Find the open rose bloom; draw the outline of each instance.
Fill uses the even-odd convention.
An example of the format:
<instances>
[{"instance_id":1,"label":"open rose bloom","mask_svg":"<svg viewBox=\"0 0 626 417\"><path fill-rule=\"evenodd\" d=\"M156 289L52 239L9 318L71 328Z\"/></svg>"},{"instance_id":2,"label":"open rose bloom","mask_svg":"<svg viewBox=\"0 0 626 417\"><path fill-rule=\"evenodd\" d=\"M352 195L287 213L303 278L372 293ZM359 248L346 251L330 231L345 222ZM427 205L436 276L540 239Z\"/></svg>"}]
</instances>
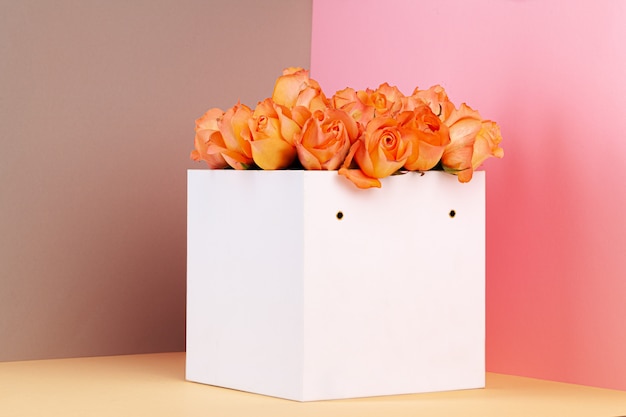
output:
<instances>
[{"instance_id":1,"label":"open rose bloom","mask_svg":"<svg viewBox=\"0 0 626 417\"><path fill-rule=\"evenodd\" d=\"M499 127L494 121L482 119L478 112L464 103L457 107L449 99L443 87L437 85L425 90L415 89L410 96L405 96L395 87L385 83L376 88L358 91L348 87L327 98L318 83L303 68L287 68L276 81L272 96L258 103L254 110L240 103L225 111L217 108L210 109L196 121L195 149L190 153L194 161L205 161L210 168L255 169L273 170L282 169L335 170L360 188L381 187L380 178L407 171L443 170L457 176L460 182L469 182L475 170L489 157L503 158L504 152L500 145L502 138Z\"/></svg>"}]
</instances>

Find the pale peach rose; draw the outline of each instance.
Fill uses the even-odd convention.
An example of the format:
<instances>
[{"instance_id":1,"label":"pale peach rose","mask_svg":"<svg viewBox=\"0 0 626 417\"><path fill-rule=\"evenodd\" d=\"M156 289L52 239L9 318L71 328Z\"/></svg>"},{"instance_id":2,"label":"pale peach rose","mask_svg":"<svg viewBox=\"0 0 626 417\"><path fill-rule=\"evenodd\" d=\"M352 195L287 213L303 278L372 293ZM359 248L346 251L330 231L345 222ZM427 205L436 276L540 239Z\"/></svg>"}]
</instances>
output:
<instances>
[{"instance_id":1,"label":"pale peach rose","mask_svg":"<svg viewBox=\"0 0 626 417\"><path fill-rule=\"evenodd\" d=\"M346 111L350 116L363 125L366 125L368 121L374 117L375 107L366 105L358 98L357 91L349 87L335 93L331 100L331 104L334 108Z\"/></svg>"},{"instance_id":2,"label":"pale peach rose","mask_svg":"<svg viewBox=\"0 0 626 417\"><path fill-rule=\"evenodd\" d=\"M424 103L428 105L431 109L442 121L448 119L455 108L454 104L449 99L443 87L439 85L435 85L426 90L420 90L416 88L411 96L407 97L403 102L403 110L412 110Z\"/></svg>"},{"instance_id":3,"label":"pale peach rose","mask_svg":"<svg viewBox=\"0 0 626 417\"><path fill-rule=\"evenodd\" d=\"M308 71L298 67L291 67L283 70L283 75L278 78L275 84L272 99L277 104L292 109L297 106L305 107L311 111L322 110L329 105L328 99L324 95L318 82L310 78Z\"/></svg>"},{"instance_id":4,"label":"pale peach rose","mask_svg":"<svg viewBox=\"0 0 626 417\"><path fill-rule=\"evenodd\" d=\"M251 109L240 103L237 104L225 112L221 119L217 120L218 127L221 135L212 135L207 147L208 154L221 154L226 162L234 169L248 169L253 163L250 144L251 136L250 130L248 126L248 122L252 115Z\"/></svg>"},{"instance_id":5,"label":"pale peach rose","mask_svg":"<svg viewBox=\"0 0 626 417\"><path fill-rule=\"evenodd\" d=\"M346 87L345 89L337 91L331 98L331 104L333 108L340 109L344 110L350 114L355 104L358 99L356 94L356 90L350 87Z\"/></svg>"},{"instance_id":6,"label":"pale peach rose","mask_svg":"<svg viewBox=\"0 0 626 417\"><path fill-rule=\"evenodd\" d=\"M401 110L403 102L404 96L395 86L391 86L387 83L382 84L375 90L368 89L356 92L359 101L367 108L373 108L372 118L362 117L359 121L365 125L374 117L394 117ZM364 112L364 114L371 114L368 112Z\"/></svg>"},{"instance_id":7,"label":"pale peach rose","mask_svg":"<svg viewBox=\"0 0 626 417\"><path fill-rule=\"evenodd\" d=\"M472 166L475 171L486 159L492 157L501 158L505 155L503 149L499 147L502 138L499 126L495 122L488 120L484 120L482 123L481 129L477 135L474 145L472 159Z\"/></svg>"},{"instance_id":8,"label":"pale peach rose","mask_svg":"<svg viewBox=\"0 0 626 417\"><path fill-rule=\"evenodd\" d=\"M446 147L441 159L444 170L450 173L457 175L460 182L466 182L470 181L473 175L473 171L472 160L475 140L482 126L482 120L479 113L463 103L459 109L455 109L444 122L449 127L451 142Z\"/></svg>"},{"instance_id":9,"label":"pale peach rose","mask_svg":"<svg viewBox=\"0 0 626 417\"><path fill-rule=\"evenodd\" d=\"M424 171L429 170L436 166L440 160L446 147L451 141L448 127L434 114L429 106L423 103L412 111L405 111L400 113L397 118L402 136L406 138L412 142L412 152L404 166L407 170L415 170Z\"/></svg>"},{"instance_id":10,"label":"pale peach rose","mask_svg":"<svg viewBox=\"0 0 626 417\"><path fill-rule=\"evenodd\" d=\"M195 124L195 131L197 132L201 130L210 130L215 131L219 130L218 121L224 116L224 111L219 108L212 108L203 114L200 118L196 119Z\"/></svg>"},{"instance_id":11,"label":"pale peach rose","mask_svg":"<svg viewBox=\"0 0 626 417\"><path fill-rule=\"evenodd\" d=\"M394 173L403 167L411 153L412 148L412 144L408 137L402 137L402 133L399 128L397 120L390 118L381 117L375 118L369 122L360 138L353 145L355 148L354 159L365 176L372 178L384 178Z\"/></svg>"},{"instance_id":12,"label":"pale peach rose","mask_svg":"<svg viewBox=\"0 0 626 417\"><path fill-rule=\"evenodd\" d=\"M191 159L195 161L205 161L210 169L219 169L227 167L227 163L219 152L210 154L207 151L209 147L209 142L213 142L224 143L219 130L218 121L223 117L224 113L220 108L214 108L207 111L206 113L196 120L195 137L194 141L195 145L195 149L191 153Z\"/></svg>"},{"instance_id":13,"label":"pale peach rose","mask_svg":"<svg viewBox=\"0 0 626 417\"><path fill-rule=\"evenodd\" d=\"M375 117L394 117L402 108L404 96L395 86L391 86L387 83L383 83L375 90L369 89L357 91L351 88L346 88L335 93L331 100L331 105L335 108L344 110L360 123L364 126Z\"/></svg>"},{"instance_id":14,"label":"pale peach rose","mask_svg":"<svg viewBox=\"0 0 626 417\"><path fill-rule=\"evenodd\" d=\"M391 86L387 83L382 83L370 96L376 110L376 116L380 116L393 117L401 110L402 102L405 97L396 86Z\"/></svg>"},{"instance_id":15,"label":"pale peach rose","mask_svg":"<svg viewBox=\"0 0 626 417\"><path fill-rule=\"evenodd\" d=\"M251 145L253 161L261 168L267 170L283 169L291 165L296 156L295 139L300 133L303 125L311 115L306 108L296 107L293 112L283 106L278 105L268 98L258 104L249 122L252 138Z\"/></svg>"},{"instance_id":16,"label":"pale peach rose","mask_svg":"<svg viewBox=\"0 0 626 417\"><path fill-rule=\"evenodd\" d=\"M305 170L335 170L341 165L349 151L351 144L359 137L359 128L357 123L349 114L342 110L329 108L324 111L316 111L303 127L302 133L296 143L296 147L299 159Z\"/></svg>"}]
</instances>

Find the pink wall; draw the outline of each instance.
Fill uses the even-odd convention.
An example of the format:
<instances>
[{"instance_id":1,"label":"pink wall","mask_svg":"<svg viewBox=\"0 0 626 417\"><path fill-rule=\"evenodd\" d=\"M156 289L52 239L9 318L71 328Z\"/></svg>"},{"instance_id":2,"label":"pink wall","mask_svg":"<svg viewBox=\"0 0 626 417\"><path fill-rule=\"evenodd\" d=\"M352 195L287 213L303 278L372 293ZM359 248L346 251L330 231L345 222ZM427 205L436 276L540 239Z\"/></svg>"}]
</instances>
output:
<instances>
[{"instance_id":1,"label":"pink wall","mask_svg":"<svg viewBox=\"0 0 626 417\"><path fill-rule=\"evenodd\" d=\"M491 371L626 390L626 188L623 173L626 157L626 1L583 2L503 0L417 2L410 0L313 0L311 72L329 94L348 85L356 88L375 87L386 80L408 94L417 85L425 88L436 83L442 84L457 105L464 101L501 125L506 158L488 162L487 277L487 369Z\"/></svg>"}]
</instances>

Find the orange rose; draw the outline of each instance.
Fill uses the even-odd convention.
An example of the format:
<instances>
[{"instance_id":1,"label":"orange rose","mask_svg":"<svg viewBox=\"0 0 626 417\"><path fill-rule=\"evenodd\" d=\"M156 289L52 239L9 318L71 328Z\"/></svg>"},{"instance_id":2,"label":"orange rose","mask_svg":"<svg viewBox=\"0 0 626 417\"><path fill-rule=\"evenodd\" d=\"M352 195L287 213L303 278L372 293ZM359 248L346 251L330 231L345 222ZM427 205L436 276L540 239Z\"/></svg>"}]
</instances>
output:
<instances>
[{"instance_id":1,"label":"orange rose","mask_svg":"<svg viewBox=\"0 0 626 417\"><path fill-rule=\"evenodd\" d=\"M477 135L474 145L472 159L472 166L475 171L487 158L494 157L501 158L505 155L503 149L498 146L502 140L499 126L495 122L488 120L484 120L482 123L481 129Z\"/></svg>"},{"instance_id":2,"label":"orange rose","mask_svg":"<svg viewBox=\"0 0 626 417\"><path fill-rule=\"evenodd\" d=\"M227 164L220 152L209 154L207 151L209 147L208 143L217 141L223 144L223 140L219 131L218 122L223 116L224 112L218 108L214 108L209 110L202 116L196 120L195 148L191 153L191 159L196 161L204 160L211 169L219 169L224 168L229 165Z\"/></svg>"},{"instance_id":3,"label":"orange rose","mask_svg":"<svg viewBox=\"0 0 626 417\"><path fill-rule=\"evenodd\" d=\"M411 153L412 146L409 140L403 136L396 120L392 118L374 118L366 127L362 139L364 145L358 148L355 154L355 160L363 172L370 177L379 178L384 178L398 171L406 162Z\"/></svg>"},{"instance_id":4,"label":"orange rose","mask_svg":"<svg viewBox=\"0 0 626 417\"><path fill-rule=\"evenodd\" d=\"M225 112L221 119L218 119L218 125L221 135L213 135L208 143L207 151L210 155L220 153L228 164L235 169L248 169L253 162L250 144L251 136L248 125L248 121L252 115L251 109L244 105L239 103Z\"/></svg>"},{"instance_id":5,"label":"orange rose","mask_svg":"<svg viewBox=\"0 0 626 417\"><path fill-rule=\"evenodd\" d=\"M402 135L412 141L412 153L407 160L404 166L407 170L417 170L424 171L432 169L438 163L442 156L445 148L451 141L448 127L434 114L428 105L423 103L411 111L407 111L400 113L397 117Z\"/></svg>"},{"instance_id":6,"label":"orange rose","mask_svg":"<svg viewBox=\"0 0 626 417\"><path fill-rule=\"evenodd\" d=\"M344 160L350 149L351 143L355 141L359 135L359 128L357 123L346 111L335 109L327 109L323 111L316 111L303 127L302 133L296 143L296 147L299 159L304 168L310 170L336 170Z\"/></svg>"},{"instance_id":7,"label":"orange rose","mask_svg":"<svg viewBox=\"0 0 626 417\"><path fill-rule=\"evenodd\" d=\"M286 107L277 105L269 98L258 104L249 122L252 137L251 146L253 159L260 168L267 170L283 169L291 165L296 156L295 141L295 136L300 133L302 126L298 124L298 120L303 124L307 117L300 111L295 112L297 121L292 119L292 113ZM307 109L299 108L307 113Z\"/></svg>"},{"instance_id":8,"label":"orange rose","mask_svg":"<svg viewBox=\"0 0 626 417\"><path fill-rule=\"evenodd\" d=\"M424 171L436 168L457 175L459 182L470 181L475 170L489 157L503 158L504 151L499 146L502 139L498 125L494 122L482 119L478 112L463 103L458 110L449 99L443 87L436 85L426 90L415 89L410 97L404 96L397 87L384 83L377 88L357 91L349 87L336 92L331 101L326 98L317 82L309 77L308 71L298 67L286 68L276 81L272 97L258 103L254 111L239 102L225 112L215 107L196 120L194 148L190 156L194 161L205 161L210 168L224 168L247 169L254 165L262 169L271 170L289 168L297 156L304 170L339 170L339 174L345 176L361 188L381 187L380 179L396 173L399 169Z\"/></svg>"},{"instance_id":9,"label":"orange rose","mask_svg":"<svg viewBox=\"0 0 626 417\"><path fill-rule=\"evenodd\" d=\"M379 178L387 177L402 168L411 154L412 144L409 137L403 136L397 120L391 118L379 117L369 122L364 133L353 145L344 165L339 174L345 176L361 188L380 187ZM349 169L352 153L361 173Z\"/></svg>"},{"instance_id":10,"label":"orange rose","mask_svg":"<svg viewBox=\"0 0 626 417\"><path fill-rule=\"evenodd\" d=\"M475 139L482 126L482 120L478 112L463 103L459 109L455 109L444 122L449 127L451 143L446 146L441 160L444 170L450 173L457 175L460 182L466 182L470 181L473 175L473 170L472 161Z\"/></svg>"},{"instance_id":11,"label":"orange rose","mask_svg":"<svg viewBox=\"0 0 626 417\"><path fill-rule=\"evenodd\" d=\"M297 106L301 106L305 107L311 111L322 110L328 106L328 101L317 82L309 77L308 71L297 67L291 67L284 70L282 76L277 79L272 96L272 100L277 104L292 109Z\"/></svg>"}]
</instances>

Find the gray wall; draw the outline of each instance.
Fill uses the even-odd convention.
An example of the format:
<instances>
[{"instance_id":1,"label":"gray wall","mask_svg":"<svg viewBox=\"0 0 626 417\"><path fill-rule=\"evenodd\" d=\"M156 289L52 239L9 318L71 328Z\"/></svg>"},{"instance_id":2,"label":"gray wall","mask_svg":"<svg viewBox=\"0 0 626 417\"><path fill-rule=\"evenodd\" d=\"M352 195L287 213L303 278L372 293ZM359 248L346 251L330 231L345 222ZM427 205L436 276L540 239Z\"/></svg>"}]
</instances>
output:
<instances>
[{"instance_id":1,"label":"gray wall","mask_svg":"<svg viewBox=\"0 0 626 417\"><path fill-rule=\"evenodd\" d=\"M210 107L228 107L240 100L251 106L271 94L274 80L285 66L310 66L311 1L283 0L158 0L103 1L41 0L0 0L0 360L11 360L185 350L186 169L205 167L189 161L195 119Z\"/></svg>"}]
</instances>

